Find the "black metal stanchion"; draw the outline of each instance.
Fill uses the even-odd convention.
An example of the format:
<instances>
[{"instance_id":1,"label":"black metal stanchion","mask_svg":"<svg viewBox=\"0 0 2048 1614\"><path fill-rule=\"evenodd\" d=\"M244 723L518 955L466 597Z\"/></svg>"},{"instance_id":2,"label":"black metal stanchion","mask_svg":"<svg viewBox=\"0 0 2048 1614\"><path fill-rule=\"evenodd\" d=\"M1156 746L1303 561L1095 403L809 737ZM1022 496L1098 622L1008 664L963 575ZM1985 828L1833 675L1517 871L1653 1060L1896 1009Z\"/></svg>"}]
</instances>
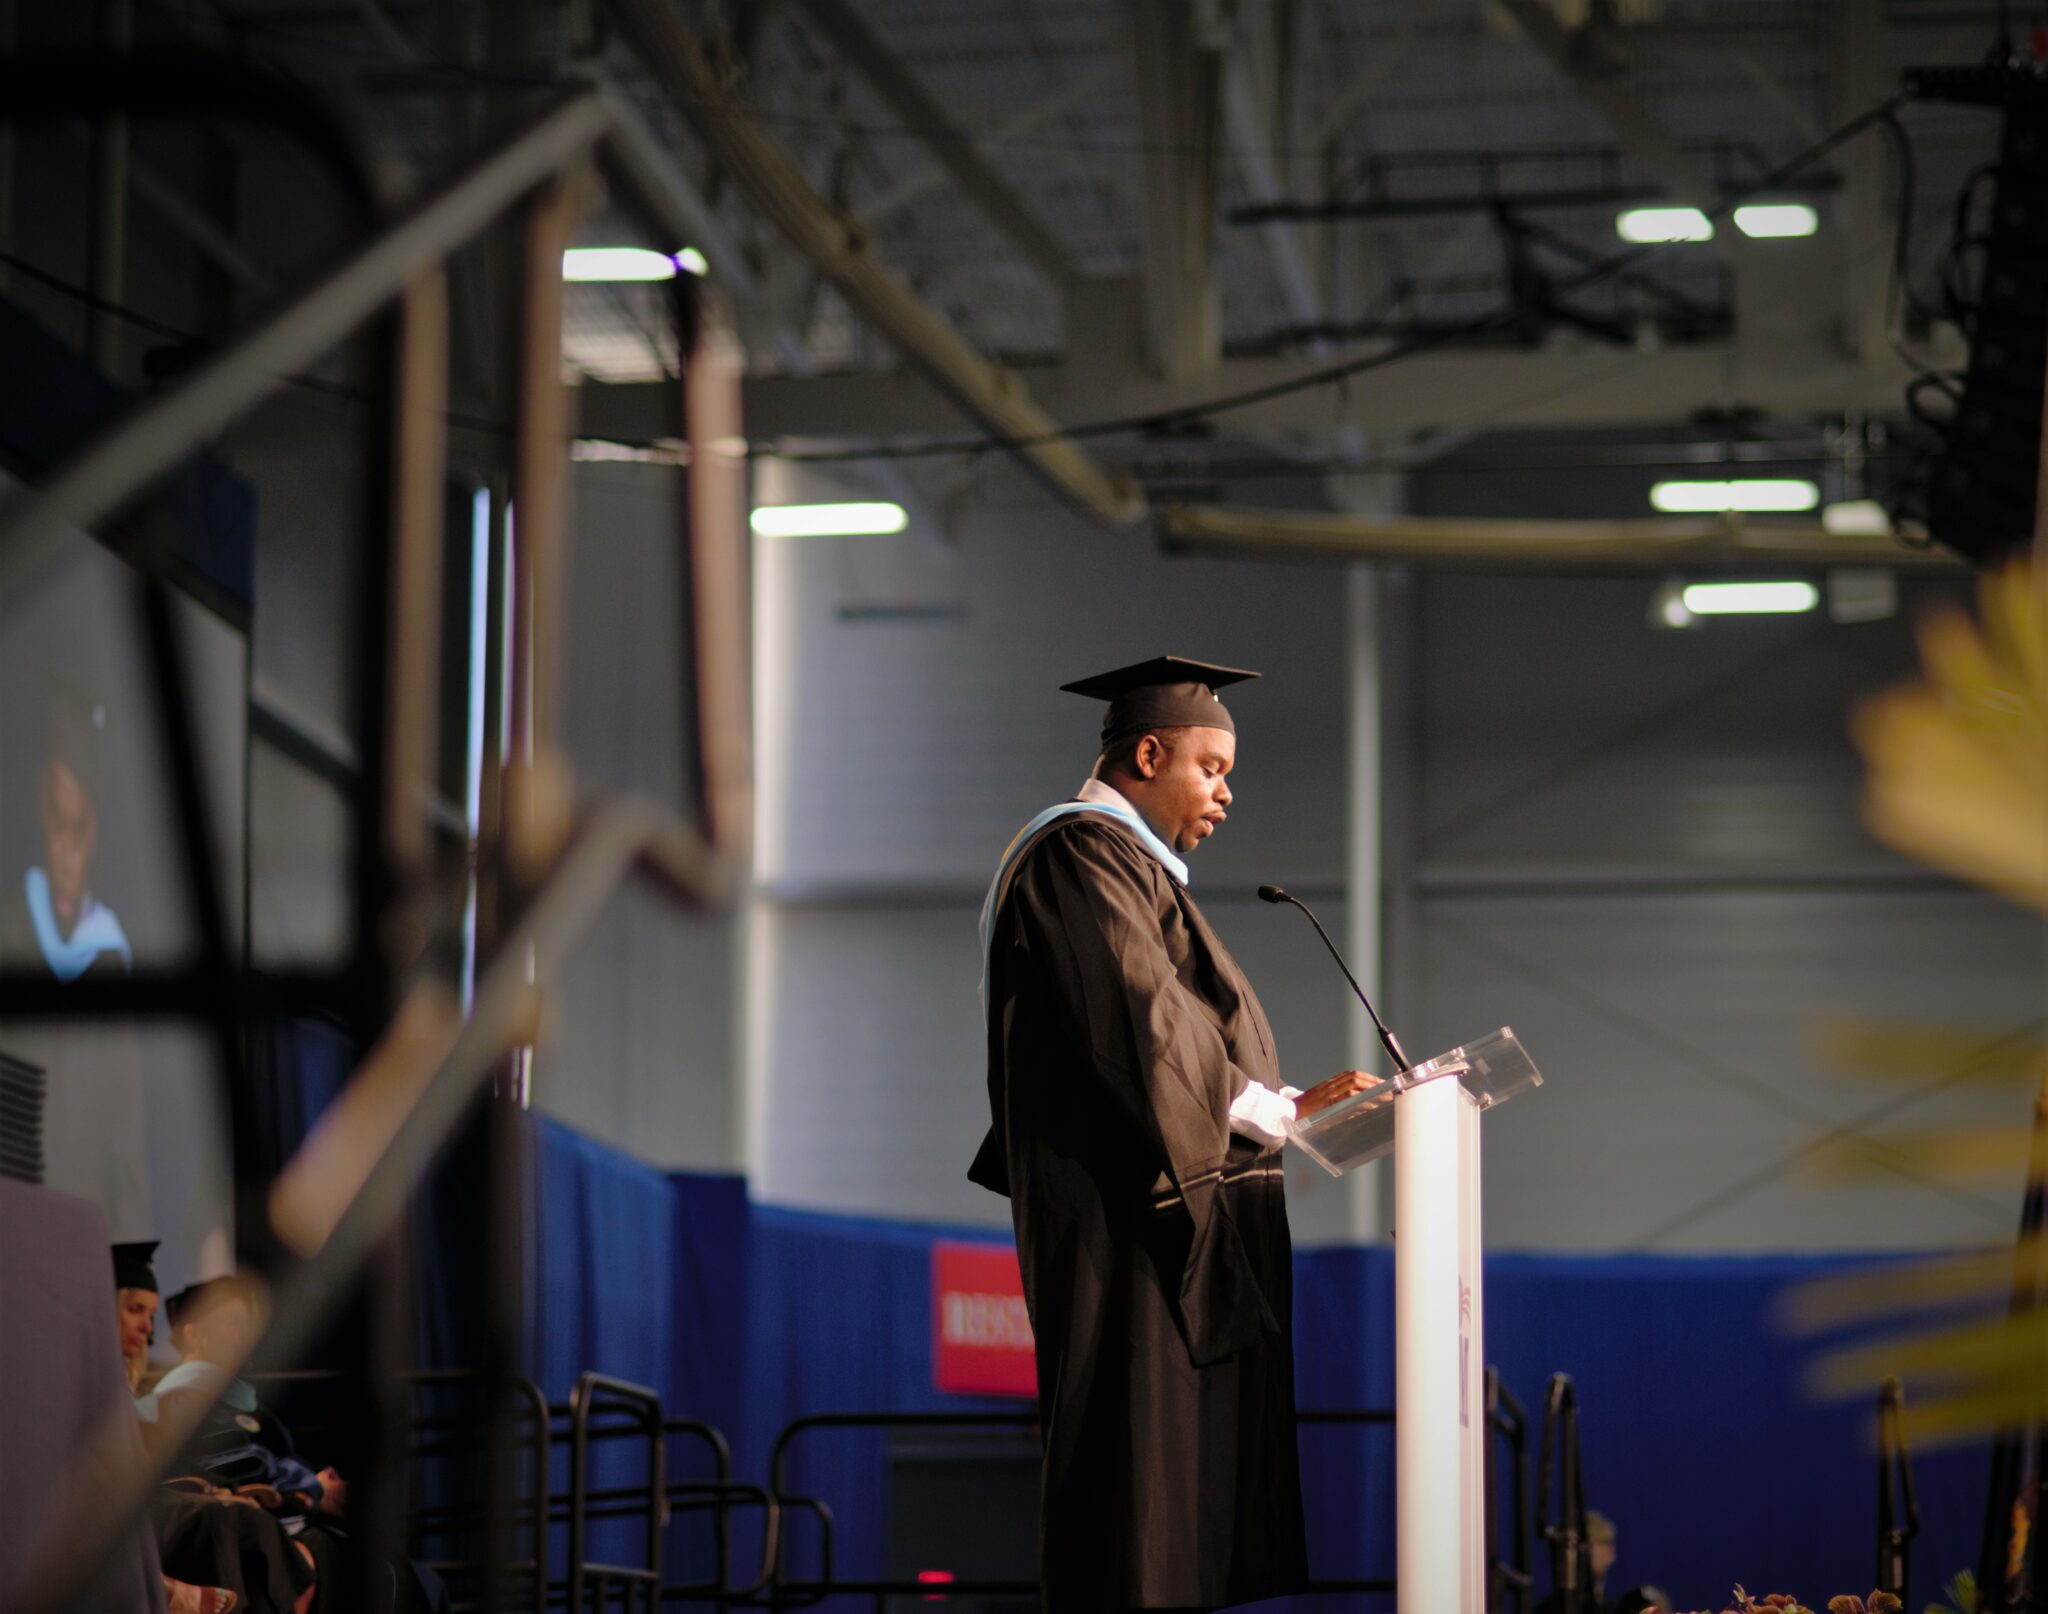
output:
<instances>
[{"instance_id":1,"label":"black metal stanchion","mask_svg":"<svg viewBox=\"0 0 2048 1614\"><path fill-rule=\"evenodd\" d=\"M1546 1393L1540 1467L1538 1532L1550 1545L1552 1582L1563 1614L1581 1614L1591 1593L1590 1548L1579 1450L1576 1393L1569 1374L1553 1374ZM1553 1493L1553 1473L1558 1479L1555 1493L1559 1520L1553 1525L1548 1522Z\"/></svg>"},{"instance_id":2,"label":"black metal stanchion","mask_svg":"<svg viewBox=\"0 0 2048 1614\"><path fill-rule=\"evenodd\" d=\"M1903 1423L1903 1392L1897 1378L1887 1378L1880 1389L1878 1405L1879 1437L1876 1587L1906 1601L1910 1574L1910 1547L1919 1530L1919 1510Z\"/></svg>"}]
</instances>

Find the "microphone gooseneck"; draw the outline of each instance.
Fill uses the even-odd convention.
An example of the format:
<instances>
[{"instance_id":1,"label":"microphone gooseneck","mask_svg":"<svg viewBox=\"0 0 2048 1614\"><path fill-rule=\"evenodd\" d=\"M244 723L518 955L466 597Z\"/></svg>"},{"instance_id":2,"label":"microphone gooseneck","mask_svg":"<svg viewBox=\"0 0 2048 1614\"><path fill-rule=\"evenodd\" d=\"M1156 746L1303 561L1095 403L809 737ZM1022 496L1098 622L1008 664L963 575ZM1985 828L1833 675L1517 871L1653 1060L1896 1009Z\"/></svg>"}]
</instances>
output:
<instances>
[{"instance_id":1,"label":"microphone gooseneck","mask_svg":"<svg viewBox=\"0 0 2048 1614\"><path fill-rule=\"evenodd\" d=\"M1388 1054L1395 1064L1395 1074L1410 1069L1410 1062L1395 1037L1382 1020L1352 973L1343 957L1310 908L1276 885L1267 884L1257 887L1257 896L1266 903L1291 905L1302 911L1314 928L1370 1018Z\"/></svg>"}]
</instances>

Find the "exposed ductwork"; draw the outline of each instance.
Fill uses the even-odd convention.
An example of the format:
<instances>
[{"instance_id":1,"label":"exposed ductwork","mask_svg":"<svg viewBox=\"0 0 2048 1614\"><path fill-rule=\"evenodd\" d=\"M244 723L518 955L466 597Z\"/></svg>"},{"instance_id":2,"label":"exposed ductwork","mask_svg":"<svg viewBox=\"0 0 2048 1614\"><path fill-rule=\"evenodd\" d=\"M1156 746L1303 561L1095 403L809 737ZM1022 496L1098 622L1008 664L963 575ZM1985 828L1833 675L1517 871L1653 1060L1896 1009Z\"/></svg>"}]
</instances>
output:
<instances>
[{"instance_id":1,"label":"exposed ductwork","mask_svg":"<svg viewBox=\"0 0 2048 1614\"><path fill-rule=\"evenodd\" d=\"M1164 546L1179 551L1279 555L1350 561L1390 561L1426 566L1623 570L1870 567L1961 572L1964 566L1949 553L1888 538L1825 534L1817 522L1757 521L1739 515L1583 520L1355 516L1339 513L1174 506L1161 511L1157 530Z\"/></svg>"}]
</instances>

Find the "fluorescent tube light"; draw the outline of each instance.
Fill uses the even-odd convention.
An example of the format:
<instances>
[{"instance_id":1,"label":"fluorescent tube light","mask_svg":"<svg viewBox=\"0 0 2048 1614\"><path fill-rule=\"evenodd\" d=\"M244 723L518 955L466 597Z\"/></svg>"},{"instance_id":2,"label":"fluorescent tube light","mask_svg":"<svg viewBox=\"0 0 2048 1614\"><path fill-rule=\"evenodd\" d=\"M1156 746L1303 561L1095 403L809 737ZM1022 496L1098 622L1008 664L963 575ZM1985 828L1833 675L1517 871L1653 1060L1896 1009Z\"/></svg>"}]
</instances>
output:
<instances>
[{"instance_id":1,"label":"fluorescent tube light","mask_svg":"<svg viewBox=\"0 0 2048 1614\"><path fill-rule=\"evenodd\" d=\"M1857 536L1890 537L1894 533L1889 513L1882 504L1870 498L1829 503L1821 511L1822 530L1832 536Z\"/></svg>"},{"instance_id":2,"label":"fluorescent tube light","mask_svg":"<svg viewBox=\"0 0 2048 1614\"><path fill-rule=\"evenodd\" d=\"M661 281L674 278L678 271L678 258L651 249L632 247L584 247L567 249L563 255L563 277L566 281L593 282Z\"/></svg>"},{"instance_id":3,"label":"fluorescent tube light","mask_svg":"<svg viewBox=\"0 0 2048 1614\"><path fill-rule=\"evenodd\" d=\"M1707 241L1714 237L1714 225L1700 209L1689 207L1630 208L1617 216L1616 231L1623 240L1639 244Z\"/></svg>"},{"instance_id":4,"label":"fluorescent tube light","mask_svg":"<svg viewBox=\"0 0 2048 1614\"><path fill-rule=\"evenodd\" d=\"M1743 479L1722 481L1671 480L1654 483L1650 496L1654 508L1665 513L1774 512L1801 512L1814 509L1819 504L1819 488L1813 481L1798 479Z\"/></svg>"},{"instance_id":5,"label":"fluorescent tube light","mask_svg":"<svg viewBox=\"0 0 2048 1614\"><path fill-rule=\"evenodd\" d=\"M1767 203L1738 206L1733 213L1734 222L1744 235L1754 238L1812 237L1818 230L1818 214L1812 206L1802 203Z\"/></svg>"},{"instance_id":6,"label":"fluorescent tube light","mask_svg":"<svg viewBox=\"0 0 2048 1614\"><path fill-rule=\"evenodd\" d=\"M1812 583L1803 581L1773 582L1702 582L1685 585L1681 596L1684 610L1695 616L1731 614L1795 614L1813 610L1819 604L1820 592Z\"/></svg>"},{"instance_id":7,"label":"fluorescent tube light","mask_svg":"<svg viewBox=\"0 0 2048 1614\"><path fill-rule=\"evenodd\" d=\"M750 517L752 532L761 537L808 537L886 535L903 531L909 523L903 506L888 501L756 507Z\"/></svg>"},{"instance_id":8,"label":"fluorescent tube light","mask_svg":"<svg viewBox=\"0 0 2048 1614\"><path fill-rule=\"evenodd\" d=\"M674 255L674 262L678 268L691 275L701 277L707 275L709 271L708 261L700 250L693 247L685 247Z\"/></svg>"}]
</instances>

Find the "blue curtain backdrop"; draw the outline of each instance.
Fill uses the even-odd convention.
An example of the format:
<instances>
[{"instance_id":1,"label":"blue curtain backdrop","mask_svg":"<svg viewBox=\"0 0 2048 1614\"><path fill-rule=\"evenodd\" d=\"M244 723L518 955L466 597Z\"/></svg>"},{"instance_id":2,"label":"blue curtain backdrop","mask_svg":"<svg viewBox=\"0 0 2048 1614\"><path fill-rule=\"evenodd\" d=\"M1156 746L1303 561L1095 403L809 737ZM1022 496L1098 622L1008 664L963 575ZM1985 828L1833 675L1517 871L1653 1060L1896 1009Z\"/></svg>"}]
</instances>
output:
<instances>
[{"instance_id":1,"label":"blue curtain backdrop","mask_svg":"<svg viewBox=\"0 0 2048 1614\"><path fill-rule=\"evenodd\" d=\"M1720 1607L1733 1582L1820 1598L1871 1586L1876 1548L1870 1404L1817 1403L1804 1390L1815 1345L1785 1336L1773 1318L1784 1286L1855 1263L1838 1257L1579 1257L1503 1254L1488 1260L1487 1353L1535 1420L1550 1373L1571 1371L1580 1392L1588 1499L1618 1522L1617 1586L1651 1580L1688 1607ZM930 1246L941 1238L992 1240L984 1230L915 1226L740 1204L735 1182L668 1178L677 1214L660 1223L644 1169L546 1122L541 1127L543 1227L577 1230L576 1278L542 1270L538 1322L551 1372L571 1375L577 1350L590 1365L620 1372L626 1362L732 1437L740 1475L765 1481L775 1436L795 1417L818 1411L1001 1408L1016 1404L941 1394L931 1387ZM1302 1407L1391 1406L1391 1250L1374 1248L1307 1252L1297 1259L1297 1353ZM1314 1564L1322 1574L1390 1575L1392 1442L1385 1431L1303 1430L1302 1451ZM845 1574L879 1574L886 1504L882 1437L814 1430L791 1447L790 1485L828 1501L835 1515L836 1569ZM1923 1601L1975 1555L1986 1474L1982 1449L1920 1454L1916 1466L1925 1518L1913 1588ZM814 1567L816 1529L801 1518L792 1528L798 1567ZM588 1316L616 1291L623 1321L611 1326ZM542 1267L567 1255L559 1239L541 1242ZM673 1297L665 1313L643 1291L665 1282ZM683 1355L665 1366L655 1359L663 1337Z\"/></svg>"},{"instance_id":2,"label":"blue curtain backdrop","mask_svg":"<svg viewBox=\"0 0 2048 1614\"><path fill-rule=\"evenodd\" d=\"M1796 1592L1816 1606L1841 1591L1868 1591L1875 1567L1875 1465L1870 1401L1818 1403L1806 1391L1817 1344L1788 1337L1774 1319L1785 1286L1872 1258L1494 1255L1487 1261L1486 1353L1536 1421L1549 1374L1568 1370L1579 1388L1587 1497L1619 1526L1615 1587L1650 1580L1674 1595L1678 1608L1721 1608L1732 1585ZM564 1399L579 1372L590 1368L657 1389L669 1414L712 1422L732 1440L737 1476L766 1483L775 1437L795 1418L815 1411L1004 1408L1017 1404L944 1395L931 1387L930 1247L941 1238L1004 1242L981 1230L890 1223L750 1205L738 1179L664 1174L548 1120L534 1120L526 1135L531 1179L529 1369L552 1400ZM1303 1408L1390 1407L1392 1251L1380 1247L1306 1252L1297 1258L1296 1345ZM1392 1449L1388 1433L1304 1428L1301 1447L1314 1568L1330 1575L1391 1575ZM882 1438L819 1430L793 1446L789 1484L831 1504L840 1573L879 1574L887 1502ZM475 1156L458 1147L421 1203L423 1347L459 1351L478 1231ZM1987 1465L1982 1447L1917 1455L1924 1528L1914 1554L1913 1609L1976 1556ZM667 1538L673 1562L694 1572L709 1563L704 1521L683 1516ZM332 1059L309 1058L303 1113L310 1118L332 1084ZM798 1569L815 1567L816 1530L800 1518L792 1527ZM675 1443L679 1476L705 1472L688 1443ZM632 1562L631 1539L614 1534L599 1543ZM758 1538L742 1528L735 1549L744 1563ZM1380 1607L1360 1598L1329 1607Z\"/></svg>"}]
</instances>

